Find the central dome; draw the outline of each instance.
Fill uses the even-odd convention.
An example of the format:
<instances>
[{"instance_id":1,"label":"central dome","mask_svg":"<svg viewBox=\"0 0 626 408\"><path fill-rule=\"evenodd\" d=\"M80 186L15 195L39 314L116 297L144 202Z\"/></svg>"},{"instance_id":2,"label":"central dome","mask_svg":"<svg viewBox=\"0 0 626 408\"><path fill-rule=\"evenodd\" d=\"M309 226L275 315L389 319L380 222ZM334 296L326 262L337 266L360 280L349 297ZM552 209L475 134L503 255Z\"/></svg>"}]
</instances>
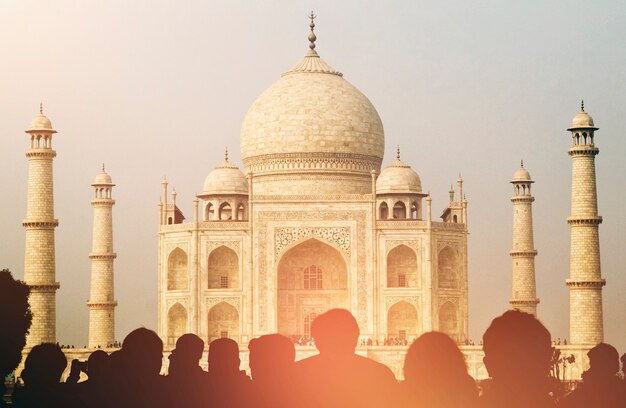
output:
<instances>
[{"instance_id":1,"label":"central dome","mask_svg":"<svg viewBox=\"0 0 626 408\"><path fill-rule=\"evenodd\" d=\"M281 176L283 181L291 175L297 174L301 177L305 173L316 180L317 191L324 189L319 183L326 184L335 194L337 186L329 178L329 172L342 179L342 191L349 193L371 193L371 170L379 171L384 152L384 134L382 122L375 108L365 95L343 78L342 74L334 70L312 49L303 59L258 97L246 114L241 128L241 155L246 172L251 172L257 185L256 193L280 193L280 185L271 186L270 175ZM343 184L350 185L346 190Z\"/></svg>"}]
</instances>

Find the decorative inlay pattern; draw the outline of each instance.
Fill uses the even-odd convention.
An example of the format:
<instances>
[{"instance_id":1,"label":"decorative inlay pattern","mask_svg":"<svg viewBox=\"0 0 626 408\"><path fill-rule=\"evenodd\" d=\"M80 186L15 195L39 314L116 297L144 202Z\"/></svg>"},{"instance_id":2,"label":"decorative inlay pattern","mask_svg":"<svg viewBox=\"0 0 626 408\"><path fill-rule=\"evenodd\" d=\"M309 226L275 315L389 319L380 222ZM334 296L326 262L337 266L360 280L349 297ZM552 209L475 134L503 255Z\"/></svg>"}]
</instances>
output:
<instances>
[{"instance_id":1,"label":"decorative inlay pattern","mask_svg":"<svg viewBox=\"0 0 626 408\"><path fill-rule=\"evenodd\" d=\"M386 310L388 311L391 307L399 302L404 301L412 305L419 311L419 304L420 300L419 296L390 296L385 299Z\"/></svg>"},{"instance_id":2,"label":"decorative inlay pattern","mask_svg":"<svg viewBox=\"0 0 626 408\"><path fill-rule=\"evenodd\" d=\"M240 249L241 247L241 242L239 241L210 241L206 243L207 254L210 254L213 250L217 248L217 247L224 246L231 249L239 256L241 251Z\"/></svg>"},{"instance_id":3,"label":"decorative inlay pattern","mask_svg":"<svg viewBox=\"0 0 626 408\"><path fill-rule=\"evenodd\" d=\"M417 256L420 257L420 248L419 241L413 240L389 240L385 242L385 246L386 254L390 254L388 253L397 246L404 245L414 250Z\"/></svg>"},{"instance_id":4,"label":"decorative inlay pattern","mask_svg":"<svg viewBox=\"0 0 626 408\"><path fill-rule=\"evenodd\" d=\"M222 302L227 303L234 307L240 314L240 307L241 301L239 297L210 297L206 299L206 306L208 311L214 306Z\"/></svg>"},{"instance_id":5,"label":"decorative inlay pattern","mask_svg":"<svg viewBox=\"0 0 626 408\"><path fill-rule=\"evenodd\" d=\"M348 227L305 227L303 228L276 228L274 232L275 236L275 259L276 261L279 257L290 244L300 241L307 237L313 237L320 238L333 243L343 250L346 255L350 257L350 232Z\"/></svg>"}]
</instances>

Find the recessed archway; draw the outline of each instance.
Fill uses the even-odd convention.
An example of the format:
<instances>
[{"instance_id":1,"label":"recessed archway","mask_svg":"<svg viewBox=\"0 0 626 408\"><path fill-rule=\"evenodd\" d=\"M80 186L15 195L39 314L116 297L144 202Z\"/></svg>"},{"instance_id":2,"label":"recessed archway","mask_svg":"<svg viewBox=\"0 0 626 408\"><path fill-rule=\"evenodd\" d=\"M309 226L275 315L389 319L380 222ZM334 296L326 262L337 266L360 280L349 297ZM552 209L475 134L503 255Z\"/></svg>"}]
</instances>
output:
<instances>
[{"instance_id":1,"label":"recessed archway","mask_svg":"<svg viewBox=\"0 0 626 408\"><path fill-rule=\"evenodd\" d=\"M418 329L417 311L415 307L406 301L400 301L392 306L388 311L387 322L387 337L390 339L406 340L407 342L416 337Z\"/></svg>"},{"instance_id":2,"label":"recessed archway","mask_svg":"<svg viewBox=\"0 0 626 408\"><path fill-rule=\"evenodd\" d=\"M187 312L185 308L179 303L175 303L168 312L167 345L174 345L177 339L181 336L187 332Z\"/></svg>"},{"instance_id":3,"label":"recessed archway","mask_svg":"<svg viewBox=\"0 0 626 408\"><path fill-rule=\"evenodd\" d=\"M231 249L224 246L220 246L211 252L208 259L208 289L218 289L235 288L239 287L239 260L237 254Z\"/></svg>"},{"instance_id":4,"label":"recessed archway","mask_svg":"<svg viewBox=\"0 0 626 408\"><path fill-rule=\"evenodd\" d=\"M346 263L339 251L331 246L316 239L309 239L288 250L281 259L278 265L277 275L278 279L278 296L277 329L278 333L289 336L303 336L308 329L306 318L322 313L332 308L349 308L348 276Z\"/></svg>"},{"instance_id":5,"label":"recessed archway","mask_svg":"<svg viewBox=\"0 0 626 408\"><path fill-rule=\"evenodd\" d=\"M167 287L168 290L187 290L188 286L187 271L188 261L186 252L179 248L175 248L170 254L168 258Z\"/></svg>"},{"instance_id":6,"label":"recessed archway","mask_svg":"<svg viewBox=\"0 0 626 408\"><path fill-rule=\"evenodd\" d=\"M387 287L417 287L417 281L418 277L417 268L417 259L415 251L405 245L399 245L391 250L387 257Z\"/></svg>"},{"instance_id":7,"label":"recessed archway","mask_svg":"<svg viewBox=\"0 0 626 408\"><path fill-rule=\"evenodd\" d=\"M456 254L453 249L446 245L438 254L438 265L437 269L438 285L439 288L458 288L459 284L459 275L458 260Z\"/></svg>"},{"instance_id":8,"label":"recessed archway","mask_svg":"<svg viewBox=\"0 0 626 408\"><path fill-rule=\"evenodd\" d=\"M207 342L209 343L218 338L230 338L236 341L239 341L239 313L235 307L225 302L220 302L211 308L208 314L208 319Z\"/></svg>"},{"instance_id":9,"label":"recessed archway","mask_svg":"<svg viewBox=\"0 0 626 408\"><path fill-rule=\"evenodd\" d=\"M450 302L446 302L440 307L439 314L439 331L444 333L451 337L454 341L458 342L458 320L457 307L454 303Z\"/></svg>"}]
</instances>

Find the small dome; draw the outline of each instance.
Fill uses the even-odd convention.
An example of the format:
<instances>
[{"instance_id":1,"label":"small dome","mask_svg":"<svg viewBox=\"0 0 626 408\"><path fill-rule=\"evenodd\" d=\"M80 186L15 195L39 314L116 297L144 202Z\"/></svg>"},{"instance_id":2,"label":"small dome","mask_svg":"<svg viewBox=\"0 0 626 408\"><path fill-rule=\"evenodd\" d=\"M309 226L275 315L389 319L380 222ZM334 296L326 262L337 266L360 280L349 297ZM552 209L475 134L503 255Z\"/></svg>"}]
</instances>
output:
<instances>
[{"instance_id":1,"label":"small dome","mask_svg":"<svg viewBox=\"0 0 626 408\"><path fill-rule=\"evenodd\" d=\"M46 131L56 133L56 132L52 127L51 121L43 114L43 110L44 109L40 108L40 112L31 122L30 126L26 132L41 131Z\"/></svg>"},{"instance_id":2,"label":"small dome","mask_svg":"<svg viewBox=\"0 0 626 408\"><path fill-rule=\"evenodd\" d=\"M593 128L594 126L593 118L586 112L580 112L573 118L571 127L574 128L589 128L589 127Z\"/></svg>"},{"instance_id":3,"label":"small dome","mask_svg":"<svg viewBox=\"0 0 626 408\"><path fill-rule=\"evenodd\" d=\"M199 196L212 195L248 195L248 183L244 174L240 171L238 167L225 160L222 164L218 166L212 171L208 175L205 180L202 194Z\"/></svg>"},{"instance_id":4,"label":"small dome","mask_svg":"<svg viewBox=\"0 0 626 408\"><path fill-rule=\"evenodd\" d=\"M512 182L527 182L532 181L529 173L525 168L521 167L514 173Z\"/></svg>"},{"instance_id":5,"label":"small dome","mask_svg":"<svg viewBox=\"0 0 626 408\"><path fill-rule=\"evenodd\" d=\"M376 194L403 193L420 193L422 190L420 178L414 170L408 165L403 162L398 158L396 161L382 171L376 182Z\"/></svg>"},{"instance_id":6,"label":"small dome","mask_svg":"<svg viewBox=\"0 0 626 408\"><path fill-rule=\"evenodd\" d=\"M93 186L98 185L114 185L111 178L109 174L104 171L104 168L101 173L98 174L95 178L93 183L92 184Z\"/></svg>"}]
</instances>

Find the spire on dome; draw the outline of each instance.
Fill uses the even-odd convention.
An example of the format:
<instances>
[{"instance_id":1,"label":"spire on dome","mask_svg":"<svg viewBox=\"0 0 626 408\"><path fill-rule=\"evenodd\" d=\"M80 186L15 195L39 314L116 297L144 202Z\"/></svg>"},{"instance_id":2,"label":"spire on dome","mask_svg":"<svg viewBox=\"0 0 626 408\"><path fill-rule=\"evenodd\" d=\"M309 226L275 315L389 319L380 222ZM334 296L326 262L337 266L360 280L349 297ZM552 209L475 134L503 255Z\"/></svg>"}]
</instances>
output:
<instances>
[{"instance_id":1,"label":"spire on dome","mask_svg":"<svg viewBox=\"0 0 626 408\"><path fill-rule=\"evenodd\" d=\"M105 165L106 164L102 163L102 171L104 174L105 170Z\"/></svg>"},{"instance_id":2,"label":"spire on dome","mask_svg":"<svg viewBox=\"0 0 626 408\"><path fill-rule=\"evenodd\" d=\"M40 108L39 112L40 110L40 115L43 115L43 104L44 103L40 102Z\"/></svg>"},{"instance_id":3,"label":"spire on dome","mask_svg":"<svg viewBox=\"0 0 626 408\"><path fill-rule=\"evenodd\" d=\"M397 145L397 152L396 156L397 160L400 160L400 147L401 146Z\"/></svg>"},{"instance_id":4,"label":"spire on dome","mask_svg":"<svg viewBox=\"0 0 626 408\"><path fill-rule=\"evenodd\" d=\"M226 147L225 150L225 155L224 162L227 163L228 163L229 160L228 155L228 147Z\"/></svg>"},{"instance_id":5,"label":"spire on dome","mask_svg":"<svg viewBox=\"0 0 626 408\"><path fill-rule=\"evenodd\" d=\"M308 39L310 43L309 46L310 50L314 52L314 50L316 46L315 42L317 38L314 32L315 25L314 20L317 16L311 10L309 17L311 21L310 24L310 28L311 32L309 34Z\"/></svg>"},{"instance_id":6,"label":"spire on dome","mask_svg":"<svg viewBox=\"0 0 626 408\"><path fill-rule=\"evenodd\" d=\"M581 100L581 112L584 112L584 100Z\"/></svg>"},{"instance_id":7,"label":"spire on dome","mask_svg":"<svg viewBox=\"0 0 626 408\"><path fill-rule=\"evenodd\" d=\"M522 158L521 163L521 168L524 168L524 162Z\"/></svg>"}]
</instances>

